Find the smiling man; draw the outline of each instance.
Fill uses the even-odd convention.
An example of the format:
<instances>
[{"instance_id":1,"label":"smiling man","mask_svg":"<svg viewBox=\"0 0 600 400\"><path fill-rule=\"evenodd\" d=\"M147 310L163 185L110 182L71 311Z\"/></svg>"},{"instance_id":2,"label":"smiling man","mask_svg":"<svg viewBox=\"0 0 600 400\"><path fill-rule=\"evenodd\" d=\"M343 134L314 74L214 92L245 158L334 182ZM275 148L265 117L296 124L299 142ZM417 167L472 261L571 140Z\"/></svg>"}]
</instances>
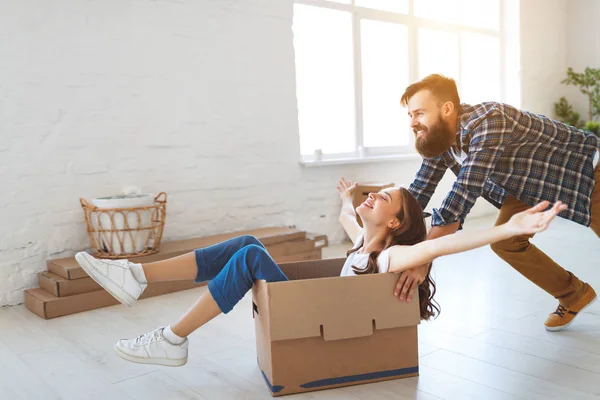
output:
<instances>
[{"instance_id":1,"label":"smiling man","mask_svg":"<svg viewBox=\"0 0 600 400\"><path fill-rule=\"evenodd\" d=\"M496 225L506 222L511 216L544 200L564 202L569 207L558 215L581 225L588 226L600 237L600 170L597 165L599 141L595 135L553 120L541 115L519 110L506 104L490 102L475 105L461 104L454 80L440 75L431 75L409 86L401 98L402 105L407 106L417 151L423 156L423 162L409 188L424 209L448 168L457 176L455 182L439 208L433 209L432 226L428 239L454 233L459 229L478 197L482 196L499 209ZM559 301L558 307L545 322L546 329L553 331L562 329L571 323L577 314L595 300L596 294L591 286L560 266L528 240L534 235L524 235L491 245L494 252L519 272ZM402 299L409 298L417 285L427 273L427 265L404 273L399 279L395 294Z\"/></svg>"}]
</instances>

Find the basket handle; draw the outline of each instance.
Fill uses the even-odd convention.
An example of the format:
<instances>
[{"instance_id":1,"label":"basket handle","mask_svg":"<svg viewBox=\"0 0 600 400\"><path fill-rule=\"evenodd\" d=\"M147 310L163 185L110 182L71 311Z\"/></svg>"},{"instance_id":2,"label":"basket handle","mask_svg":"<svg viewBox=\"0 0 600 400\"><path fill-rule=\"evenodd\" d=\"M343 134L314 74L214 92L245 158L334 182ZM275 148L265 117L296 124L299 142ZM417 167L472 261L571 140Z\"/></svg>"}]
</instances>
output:
<instances>
[{"instance_id":1,"label":"basket handle","mask_svg":"<svg viewBox=\"0 0 600 400\"><path fill-rule=\"evenodd\" d=\"M95 209L96 207L88 203L84 198L80 198L80 202L83 208Z\"/></svg>"},{"instance_id":2,"label":"basket handle","mask_svg":"<svg viewBox=\"0 0 600 400\"><path fill-rule=\"evenodd\" d=\"M165 192L160 192L155 198L154 200L155 202L166 203L167 201L167 193ZM162 196L165 198L161 199L161 197Z\"/></svg>"}]
</instances>

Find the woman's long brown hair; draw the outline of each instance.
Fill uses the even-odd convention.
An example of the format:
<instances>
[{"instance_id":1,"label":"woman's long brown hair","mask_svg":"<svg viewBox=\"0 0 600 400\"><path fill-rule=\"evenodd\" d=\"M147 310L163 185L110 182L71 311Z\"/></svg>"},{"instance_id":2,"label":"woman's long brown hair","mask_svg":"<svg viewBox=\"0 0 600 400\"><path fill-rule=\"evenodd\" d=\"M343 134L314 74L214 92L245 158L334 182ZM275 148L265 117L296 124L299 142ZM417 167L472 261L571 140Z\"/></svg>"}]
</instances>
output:
<instances>
[{"instance_id":1,"label":"woman's long brown hair","mask_svg":"<svg viewBox=\"0 0 600 400\"><path fill-rule=\"evenodd\" d=\"M399 212L396 216L400 223L398 228L391 230L384 243L382 243L384 250L395 245L413 245L424 241L427 235L427 231L423 215L423 211L418 201L407 189L400 187L401 200L402 204ZM436 290L436 286L434 281L430 275L432 264L430 263L425 280L418 286L421 319L426 320L436 316L440 313L440 307L438 303L433 300ZM352 266L355 273L359 275L365 274L378 273L379 269L377 263L377 259L381 251L370 252L367 266L363 269ZM347 252L347 256L358 250L360 246L356 248L352 249Z\"/></svg>"}]
</instances>

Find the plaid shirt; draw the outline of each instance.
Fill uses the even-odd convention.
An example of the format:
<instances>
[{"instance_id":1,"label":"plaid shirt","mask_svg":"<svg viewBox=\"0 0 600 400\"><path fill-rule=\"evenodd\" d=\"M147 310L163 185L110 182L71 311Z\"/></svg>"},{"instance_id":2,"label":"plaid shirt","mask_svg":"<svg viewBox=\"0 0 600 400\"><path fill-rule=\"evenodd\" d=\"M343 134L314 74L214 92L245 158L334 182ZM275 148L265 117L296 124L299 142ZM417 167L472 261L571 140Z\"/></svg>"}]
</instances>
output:
<instances>
[{"instance_id":1,"label":"plaid shirt","mask_svg":"<svg viewBox=\"0 0 600 400\"><path fill-rule=\"evenodd\" d=\"M466 104L462 105L457 123L457 146L467 154L461 165L452 149L437 157L424 160L409 189L424 209L448 167L458 177L439 209L433 209L432 226L441 226L460 221L460 226L480 195L497 207L501 207L508 194L531 206L546 199L552 203L560 200L569 207L558 215L585 226L590 226L591 206L590 198L594 185L594 172L593 159L599 147L599 139L593 134L550 119L541 115L518 110L506 104L488 102L472 106Z\"/></svg>"}]
</instances>

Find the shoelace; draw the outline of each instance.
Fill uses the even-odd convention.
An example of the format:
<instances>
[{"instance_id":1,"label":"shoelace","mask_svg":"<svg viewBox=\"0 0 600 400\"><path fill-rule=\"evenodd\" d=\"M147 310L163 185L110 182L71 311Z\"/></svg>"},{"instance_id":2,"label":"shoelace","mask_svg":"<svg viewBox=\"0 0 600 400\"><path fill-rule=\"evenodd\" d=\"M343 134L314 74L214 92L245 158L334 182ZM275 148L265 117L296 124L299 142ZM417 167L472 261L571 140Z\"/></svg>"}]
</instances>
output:
<instances>
[{"instance_id":1,"label":"shoelace","mask_svg":"<svg viewBox=\"0 0 600 400\"><path fill-rule=\"evenodd\" d=\"M162 328L159 328L155 330L144 334L137 337L135 340L134 344L137 346L148 344L148 343L156 341L160 339L161 335L160 333Z\"/></svg>"},{"instance_id":2,"label":"shoelace","mask_svg":"<svg viewBox=\"0 0 600 400\"><path fill-rule=\"evenodd\" d=\"M556 310L553 314L556 314L562 318L563 317L564 317L565 312L569 311L564 307L561 305L559 305Z\"/></svg>"}]
</instances>

